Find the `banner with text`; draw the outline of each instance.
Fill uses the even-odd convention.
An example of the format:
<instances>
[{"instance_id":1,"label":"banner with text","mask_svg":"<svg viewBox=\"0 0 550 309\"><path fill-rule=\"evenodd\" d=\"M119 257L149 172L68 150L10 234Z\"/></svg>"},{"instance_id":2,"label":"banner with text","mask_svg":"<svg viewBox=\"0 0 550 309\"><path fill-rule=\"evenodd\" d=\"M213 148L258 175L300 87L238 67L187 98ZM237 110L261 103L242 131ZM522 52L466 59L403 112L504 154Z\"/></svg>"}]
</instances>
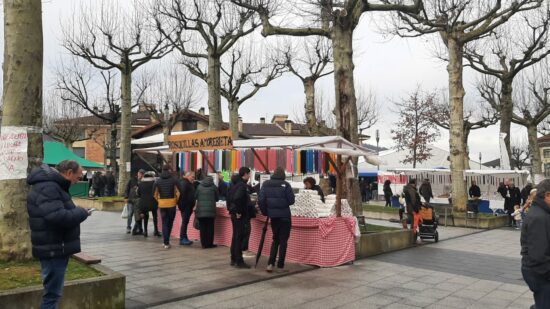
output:
<instances>
[{"instance_id":1,"label":"banner with text","mask_svg":"<svg viewBox=\"0 0 550 309\"><path fill-rule=\"evenodd\" d=\"M0 180L23 179L27 177L28 158L27 155L28 142L27 127L19 127L7 126L1 128L0 137Z\"/></svg>"},{"instance_id":2,"label":"banner with text","mask_svg":"<svg viewBox=\"0 0 550 309\"><path fill-rule=\"evenodd\" d=\"M232 134L230 130L224 131L215 131L200 133L169 136L168 143L170 150L174 152L180 152L200 150L222 150L233 149L233 145Z\"/></svg>"}]
</instances>

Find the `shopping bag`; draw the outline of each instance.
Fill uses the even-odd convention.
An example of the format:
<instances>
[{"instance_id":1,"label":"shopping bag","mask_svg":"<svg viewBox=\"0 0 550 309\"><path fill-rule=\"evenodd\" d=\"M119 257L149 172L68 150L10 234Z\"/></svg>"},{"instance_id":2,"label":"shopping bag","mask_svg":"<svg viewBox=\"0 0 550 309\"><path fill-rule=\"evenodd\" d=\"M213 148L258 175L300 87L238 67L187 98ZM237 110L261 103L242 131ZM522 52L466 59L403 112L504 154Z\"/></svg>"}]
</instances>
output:
<instances>
[{"instance_id":1,"label":"shopping bag","mask_svg":"<svg viewBox=\"0 0 550 309\"><path fill-rule=\"evenodd\" d=\"M127 219L128 217L128 204L125 204L121 214L121 218L123 219Z\"/></svg>"}]
</instances>

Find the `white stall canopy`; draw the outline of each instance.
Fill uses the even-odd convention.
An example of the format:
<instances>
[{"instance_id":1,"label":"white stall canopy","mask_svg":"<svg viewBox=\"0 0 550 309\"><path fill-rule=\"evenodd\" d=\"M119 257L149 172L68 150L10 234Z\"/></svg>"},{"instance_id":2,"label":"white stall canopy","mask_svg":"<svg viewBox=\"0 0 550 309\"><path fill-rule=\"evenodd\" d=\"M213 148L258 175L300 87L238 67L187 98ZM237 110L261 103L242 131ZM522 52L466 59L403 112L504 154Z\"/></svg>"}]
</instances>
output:
<instances>
[{"instance_id":1,"label":"white stall canopy","mask_svg":"<svg viewBox=\"0 0 550 309\"><path fill-rule=\"evenodd\" d=\"M133 139L131 142L132 145L139 145L152 144L163 143L164 141L164 134L162 133L161 133L153 135L137 139ZM191 134L203 132L205 130L191 130L187 131L180 131L172 132L171 135L178 135Z\"/></svg>"}]
</instances>

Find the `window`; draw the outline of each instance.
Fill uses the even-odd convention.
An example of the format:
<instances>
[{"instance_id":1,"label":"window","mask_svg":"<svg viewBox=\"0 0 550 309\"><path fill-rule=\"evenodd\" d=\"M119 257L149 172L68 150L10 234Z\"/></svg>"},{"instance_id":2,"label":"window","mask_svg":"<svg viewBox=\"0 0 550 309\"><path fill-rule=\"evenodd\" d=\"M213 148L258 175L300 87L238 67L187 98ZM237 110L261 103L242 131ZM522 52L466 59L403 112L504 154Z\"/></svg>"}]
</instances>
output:
<instances>
[{"instance_id":1,"label":"window","mask_svg":"<svg viewBox=\"0 0 550 309\"><path fill-rule=\"evenodd\" d=\"M545 177L550 177L550 163L546 163L545 165L544 163L544 171Z\"/></svg>"},{"instance_id":2,"label":"window","mask_svg":"<svg viewBox=\"0 0 550 309\"><path fill-rule=\"evenodd\" d=\"M182 128L184 131L193 130L197 130L197 121L195 120L183 120L182 123Z\"/></svg>"},{"instance_id":3,"label":"window","mask_svg":"<svg viewBox=\"0 0 550 309\"><path fill-rule=\"evenodd\" d=\"M85 158L85 148L83 147L73 147L73 152L78 156L82 158Z\"/></svg>"},{"instance_id":4,"label":"window","mask_svg":"<svg viewBox=\"0 0 550 309\"><path fill-rule=\"evenodd\" d=\"M546 158L550 158L550 149L544 149L543 152L543 157Z\"/></svg>"}]
</instances>

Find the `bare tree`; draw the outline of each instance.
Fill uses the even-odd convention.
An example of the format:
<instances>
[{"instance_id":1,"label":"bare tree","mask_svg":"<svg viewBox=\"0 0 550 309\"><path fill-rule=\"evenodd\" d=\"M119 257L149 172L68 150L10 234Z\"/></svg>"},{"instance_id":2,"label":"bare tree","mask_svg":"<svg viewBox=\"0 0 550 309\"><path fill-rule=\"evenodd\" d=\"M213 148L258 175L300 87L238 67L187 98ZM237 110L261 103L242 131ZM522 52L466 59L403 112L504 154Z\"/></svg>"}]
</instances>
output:
<instances>
[{"instance_id":1,"label":"bare tree","mask_svg":"<svg viewBox=\"0 0 550 309\"><path fill-rule=\"evenodd\" d=\"M432 157L431 152L430 143L434 142L440 134L437 126L432 120L430 113L436 104L437 96L435 93L424 93L419 86L415 91L410 94L408 98L404 99L400 102L395 103L397 108L396 112L399 113L399 119L395 127L397 128L391 130L392 138L396 143L396 147L401 150L408 150L409 153L402 162L405 163L412 163L414 169L418 163L422 163Z\"/></svg>"},{"instance_id":2,"label":"bare tree","mask_svg":"<svg viewBox=\"0 0 550 309\"><path fill-rule=\"evenodd\" d=\"M516 141L515 143L512 143L511 154L512 152L511 159L513 168L517 168L519 170L523 170L529 160L533 157L528 144L520 141Z\"/></svg>"},{"instance_id":3,"label":"bare tree","mask_svg":"<svg viewBox=\"0 0 550 309\"><path fill-rule=\"evenodd\" d=\"M88 129L90 138L94 139L98 144L102 145L108 154L112 171L117 171L117 157L116 153L118 137L118 128L121 118L121 99L120 92L115 88L116 76L112 71L101 71L95 76L94 71L88 66L74 58L71 63L67 65L61 64L57 73L56 88L60 95L61 99L65 105L74 106L87 112L96 117L97 123L92 124L91 127L81 124L84 130ZM107 142L104 138L98 139L98 136L103 136L100 131L100 127L104 124L110 126L110 134ZM97 85L100 90L95 93L94 89Z\"/></svg>"},{"instance_id":4,"label":"bare tree","mask_svg":"<svg viewBox=\"0 0 550 309\"><path fill-rule=\"evenodd\" d=\"M464 169L470 169L470 164L468 142L471 131L489 127L496 124L499 120L499 114L482 105L475 109L471 108L465 108L464 112L463 135L464 142L463 143L465 156L464 157ZM438 98L432 108L428 111L428 115L433 123L446 130L450 130L451 125L450 122L450 106L446 95L442 95L441 98Z\"/></svg>"},{"instance_id":5,"label":"bare tree","mask_svg":"<svg viewBox=\"0 0 550 309\"><path fill-rule=\"evenodd\" d=\"M306 39L300 47L289 45L284 52L286 64L292 74L299 78L303 85L306 98L304 107L305 113L305 120L310 136L319 136L320 130L318 119L316 112L315 97L315 85L318 80L323 77L332 74L332 50L328 40L321 37L316 37L314 41Z\"/></svg>"},{"instance_id":6,"label":"bare tree","mask_svg":"<svg viewBox=\"0 0 550 309\"><path fill-rule=\"evenodd\" d=\"M84 116L83 109L73 104L66 104L61 98L61 93L58 91L50 91L47 96L44 106L43 117L43 121L44 133L61 142L69 149L73 150L73 143L82 139L85 134L85 127L80 122L80 118Z\"/></svg>"},{"instance_id":7,"label":"bare tree","mask_svg":"<svg viewBox=\"0 0 550 309\"><path fill-rule=\"evenodd\" d=\"M167 144L170 133L175 124L179 121L182 114L186 111L196 106L201 98L196 82L190 72L180 65L172 64L168 69L160 70L156 72L144 72L137 82L137 89L144 95L139 103L143 102L145 107L153 119L160 123L163 128L164 138L164 144Z\"/></svg>"},{"instance_id":8,"label":"bare tree","mask_svg":"<svg viewBox=\"0 0 550 309\"><path fill-rule=\"evenodd\" d=\"M155 59L159 59L171 52L173 48L169 41L161 34L156 31L155 22L145 14L144 8L133 6L123 8L115 4L102 0L99 8L89 7L83 7L79 13L74 12L72 19L64 23L63 27L64 35L63 46L72 54L85 60L98 69L107 71L114 69L120 71L121 113L121 128L119 174L118 192L123 192L130 176L130 170L126 170L126 164L131 161L131 123L132 101L132 74L141 66Z\"/></svg>"},{"instance_id":9,"label":"bare tree","mask_svg":"<svg viewBox=\"0 0 550 309\"><path fill-rule=\"evenodd\" d=\"M418 13L399 13L400 18L396 22L395 30L398 35L406 37L411 37L437 33L441 37L448 61L450 112L450 130L449 134L453 206L458 211L465 211L467 202L466 185L464 178L464 165L465 159L463 130L464 126L464 101L465 92L463 84L463 58L466 45L489 35L519 12L538 8L544 0L531 0L509 1L503 7L502 0L482 0L478 1L462 0L424 0L422 10Z\"/></svg>"},{"instance_id":10,"label":"bare tree","mask_svg":"<svg viewBox=\"0 0 550 309\"><path fill-rule=\"evenodd\" d=\"M421 6L422 0L409 0L381 1L377 3L359 0L315 0L287 1L285 6L278 0L230 0L240 6L258 12L262 23L262 35L266 36L277 35L284 35L301 37L312 36L320 36L331 40L334 60L335 107L336 127L339 135L353 143L359 143L359 132L358 128L356 95L354 83L353 42L353 34L363 14L367 12L386 11L396 11L413 13L418 12ZM347 187L348 199L356 214L362 213L360 192L357 179L345 177L345 171L341 156L337 156L337 197L336 212L339 217L341 209L340 199L343 195L343 180L348 179ZM279 26L273 24L274 16L281 11L291 12L284 17L286 22ZM357 160L353 159L353 172L357 171Z\"/></svg>"},{"instance_id":11,"label":"bare tree","mask_svg":"<svg viewBox=\"0 0 550 309\"><path fill-rule=\"evenodd\" d=\"M380 110L376 95L370 90L366 91L359 87L356 92L357 102L357 125L360 131L367 130L373 126L377 123L380 117Z\"/></svg>"},{"instance_id":12,"label":"bare tree","mask_svg":"<svg viewBox=\"0 0 550 309\"><path fill-rule=\"evenodd\" d=\"M207 82L208 86L209 130L221 130L223 122L221 108L221 74L222 68L221 57L225 54L242 38L252 33L260 25L254 17L254 12L250 10L243 10L231 4L229 0L164 0L156 2L155 13L159 30L188 61L190 67L195 67L197 62L206 62L207 70L191 71L196 76Z\"/></svg>"},{"instance_id":13,"label":"bare tree","mask_svg":"<svg viewBox=\"0 0 550 309\"><path fill-rule=\"evenodd\" d=\"M518 90L514 91L513 101L512 122L523 126L527 129L529 153L532 154L531 163L533 177L543 174L540 150L538 139L538 128L547 119L550 114L550 101L549 97L550 87L550 82L548 75L550 71L547 60L538 64L539 70L534 70L530 81L524 76L516 80L515 87L516 85ZM498 84L495 79L487 79L479 87L482 95L493 107L502 105L501 98L502 100L502 84Z\"/></svg>"},{"instance_id":14,"label":"bare tree","mask_svg":"<svg viewBox=\"0 0 550 309\"><path fill-rule=\"evenodd\" d=\"M9 127L28 128L26 133L28 140L27 155L29 164L28 171L40 165L43 157L43 143L41 131L42 125L42 89L43 57L42 15L41 0L21 0L17 1L4 1L3 7L4 21L3 100L2 133ZM26 179L14 179L13 175L6 175L5 169L0 185L0 260L26 260L32 258L31 250L32 246L28 221L28 214L25 205L29 188Z\"/></svg>"},{"instance_id":15,"label":"bare tree","mask_svg":"<svg viewBox=\"0 0 550 309\"><path fill-rule=\"evenodd\" d=\"M465 56L472 68L481 73L499 80L501 90L497 104L492 106L500 115L500 133L506 133L505 142L509 157L511 153L510 139L512 135L510 131L513 111L513 84L516 76L521 72L546 58L550 53L549 37L550 19L550 12L547 5L535 11L525 12L505 25L495 30L495 35L490 36L465 50Z\"/></svg>"}]
</instances>

